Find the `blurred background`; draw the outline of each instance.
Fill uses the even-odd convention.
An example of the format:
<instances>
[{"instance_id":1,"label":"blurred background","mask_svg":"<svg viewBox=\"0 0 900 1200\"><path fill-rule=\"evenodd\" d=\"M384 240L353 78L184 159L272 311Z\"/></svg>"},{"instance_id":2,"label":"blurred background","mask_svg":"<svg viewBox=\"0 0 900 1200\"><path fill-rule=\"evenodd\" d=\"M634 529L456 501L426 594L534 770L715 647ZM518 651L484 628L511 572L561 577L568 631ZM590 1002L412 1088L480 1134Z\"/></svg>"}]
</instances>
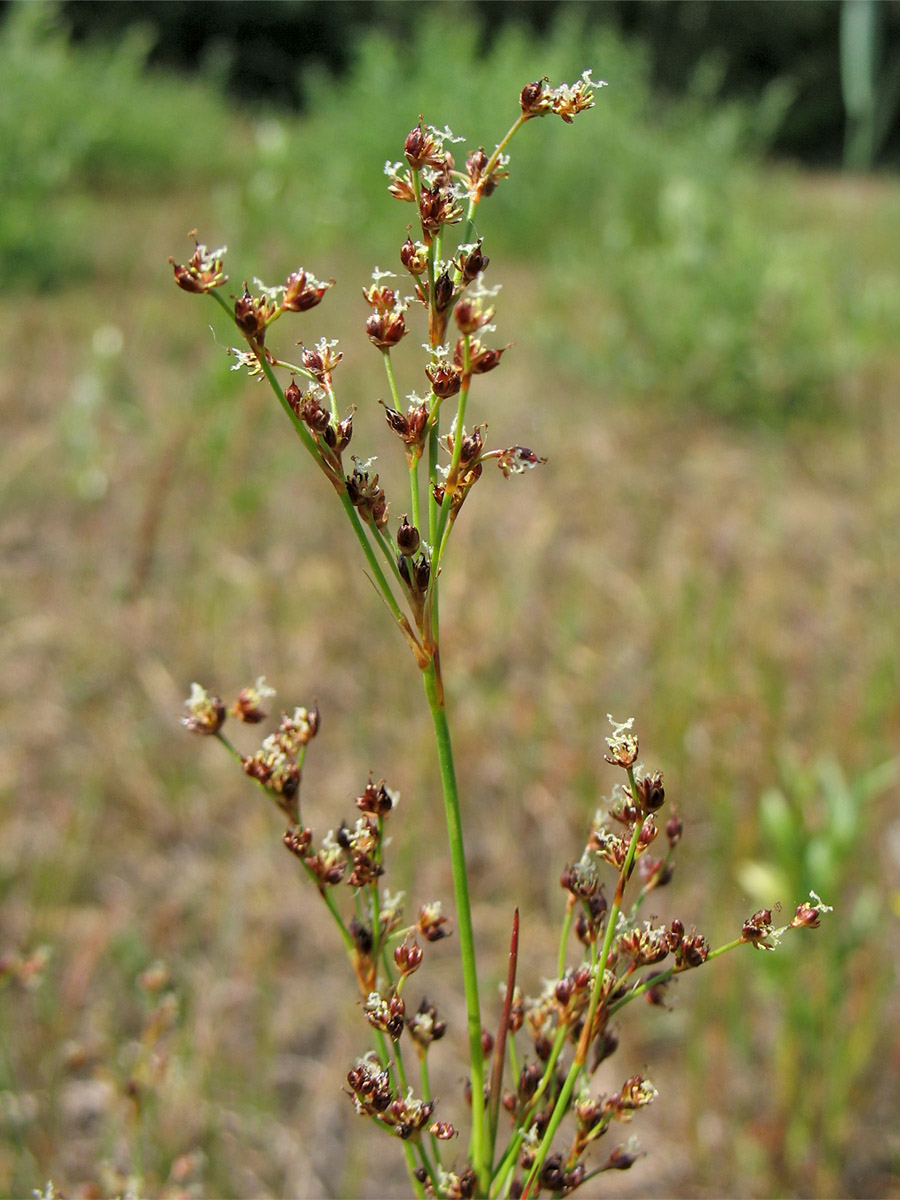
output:
<instances>
[{"instance_id":1,"label":"blurred background","mask_svg":"<svg viewBox=\"0 0 900 1200\"><path fill-rule=\"evenodd\" d=\"M340 403L358 405L354 448L375 455L398 516L405 472L376 401L386 392L381 365L362 333L371 268L394 266L411 215L387 194L382 170L419 116L491 148L515 119L520 87L541 75L574 82L586 67L610 84L574 126L534 120L513 141L511 174L479 217L498 297L497 343L515 345L472 395L492 443L532 445L549 463L523 479L484 478L461 517L446 571L442 625L490 1023L514 901L523 907L521 982L532 994L554 970L562 866L579 854L592 812L616 779L602 759L607 712L636 718L647 768L660 768L687 829L673 883L654 905L722 943L761 905L793 907L813 887L836 911L818 932L792 937L778 955L736 953L678 983L671 1010L627 1009L605 1087L642 1071L661 1093L633 1128L647 1153L629 1173L585 1188L593 1196L896 1196L900 1190L900 1045L897 996L900 908L898 613L900 609L900 3L781 3L92 3L8 3L0 9L0 255L4 341L0 446L0 704L0 1193L25 1196L51 1179L68 1196L402 1196L409 1193L397 1148L356 1118L341 1088L349 1063L368 1047L353 984L319 902L279 843L283 824L216 745L190 738L177 724L192 679L228 697L264 674L284 707L318 701L323 723L304 772L304 818L320 833L349 816L370 772L401 792L387 886L418 903L451 897L429 725L414 664L387 622L329 490L298 451L270 394L228 368L232 334L212 302L175 291L167 258L189 256L188 229L228 249L229 289L254 275L275 284L300 265L338 284L281 339L341 338ZM452 1023L435 1084L447 1119L459 1110L462 1012L453 939L427 958L420 984ZM395 355L403 390L424 389L416 343Z\"/></svg>"}]
</instances>

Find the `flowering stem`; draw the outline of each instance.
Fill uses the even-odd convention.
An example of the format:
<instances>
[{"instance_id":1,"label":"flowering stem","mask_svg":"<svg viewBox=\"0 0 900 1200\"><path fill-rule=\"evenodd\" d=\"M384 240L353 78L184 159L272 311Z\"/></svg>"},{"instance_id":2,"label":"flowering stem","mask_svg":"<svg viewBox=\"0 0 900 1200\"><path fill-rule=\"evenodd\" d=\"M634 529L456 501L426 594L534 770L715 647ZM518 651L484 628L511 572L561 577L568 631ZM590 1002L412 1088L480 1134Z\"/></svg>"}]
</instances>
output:
<instances>
[{"instance_id":1,"label":"flowering stem","mask_svg":"<svg viewBox=\"0 0 900 1200\"><path fill-rule=\"evenodd\" d=\"M503 153L514 135L524 124L528 119L523 113L514 123L491 155L483 174L486 179L498 164ZM475 212L481 196L481 192L477 192L471 196L467 212L464 233L461 240L464 244L471 241L474 225Z\"/></svg>"},{"instance_id":2,"label":"flowering stem","mask_svg":"<svg viewBox=\"0 0 900 1200\"><path fill-rule=\"evenodd\" d=\"M433 657L423 671L424 684L434 727L441 776L458 926L467 1017L470 1061L472 1122L470 1158L479 1183L479 1194L486 1195L489 1185L490 1173L485 1136L484 1068L482 1045L482 1034L474 937L458 792L450 733L435 661Z\"/></svg>"},{"instance_id":3,"label":"flowering stem","mask_svg":"<svg viewBox=\"0 0 900 1200\"><path fill-rule=\"evenodd\" d=\"M498 1031L495 1041L489 1089L489 1158L492 1163L494 1157L502 1087L503 1072L509 1035L510 1021L516 978L518 959L519 927L519 911L517 906L514 913L510 945L506 988Z\"/></svg>"},{"instance_id":4,"label":"flowering stem","mask_svg":"<svg viewBox=\"0 0 900 1200\"><path fill-rule=\"evenodd\" d=\"M345 489L341 488L338 495L372 572L375 584L397 623L401 624L404 620L402 612L378 561L364 527ZM292 409L264 353L260 353L253 347L261 369L307 450L318 464L322 462L317 444L304 423ZM216 291L210 293L234 323L234 315L227 302Z\"/></svg>"},{"instance_id":5,"label":"flowering stem","mask_svg":"<svg viewBox=\"0 0 900 1200\"><path fill-rule=\"evenodd\" d=\"M621 870L613 902L608 913L603 945L597 965L589 1008L581 1035L571 1065L549 1121L523 1192L523 1197L528 1197L540 1173L558 1128L567 1111L576 1082L584 1067L592 1038L593 1026L603 989L604 977L623 899L625 886L631 873L644 820L639 816L635 823L625 860ZM628 775L633 797L640 812L632 767L628 767Z\"/></svg>"},{"instance_id":6,"label":"flowering stem","mask_svg":"<svg viewBox=\"0 0 900 1200\"><path fill-rule=\"evenodd\" d=\"M419 1156L426 1169L431 1174L431 1165L421 1145L414 1145L410 1140L400 1139L406 1161L408 1173L419 1200L424 1200L425 1191L416 1174L417 1165L416 1160L416 1150L420 1151ZM375 1038L378 1049L378 1056L383 1068L389 1071L395 1078L399 1089L405 1090L405 1084L402 1072L402 1065L398 1076L395 1068L392 1068L392 1061L386 1038L381 1031L375 1030Z\"/></svg>"}]
</instances>

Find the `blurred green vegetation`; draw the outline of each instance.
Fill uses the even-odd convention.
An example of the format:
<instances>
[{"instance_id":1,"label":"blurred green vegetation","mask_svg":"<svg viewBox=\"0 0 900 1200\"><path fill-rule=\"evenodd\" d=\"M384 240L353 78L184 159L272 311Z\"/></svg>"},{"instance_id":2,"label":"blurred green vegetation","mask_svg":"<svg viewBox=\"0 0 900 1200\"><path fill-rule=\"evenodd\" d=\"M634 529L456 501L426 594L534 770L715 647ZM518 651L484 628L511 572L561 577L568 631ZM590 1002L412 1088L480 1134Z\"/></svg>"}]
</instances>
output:
<instances>
[{"instance_id":1,"label":"blurred green vegetation","mask_svg":"<svg viewBox=\"0 0 900 1200\"><path fill-rule=\"evenodd\" d=\"M134 25L118 44L71 47L56 4L39 2L12 4L0 29L0 268L7 284L36 290L76 283L97 269L97 248L85 246L80 235L87 204L106 191L125 187L158 190L223 176L237 164L226 157L230 119L217 89L209 81L181 79L144 70L153 39L150 31Z\"/></svg>"},{"instance_id":2,"label":"blurred green vegetation","mask_svg":"<svg viewBox=\"0 0 900 1200\"><path fill-rule=\"evenodd\" d=\"M225 104L214 80L192 84L142 68L147 45L137 34L122 53L67 45L44 5L21 5L1 29L3 319L13 353L0 381L0 656L6 688L0 735L0 948L8 973L0 1004L0 1190L18 1196L47 1180L118 1196L136 1182L158 1195L404 1195L404 1188L354 1117L339 1082L359 1048L356 1005L317 910L278 844L280 827L224 757L181 736L175 721L194 677L229 694L264 672L286 706L318 699L325 719L304 774L309 820L319 830L339 822L371 770L401 790L392 881L418 900L448 893L432 857L434 780L415 678L340 530L329 491L303 467L267 394L230 371L215 307L175 292L165 257L184 253L191 224L212 244L229 243L229 273L277 280L300 262L339 284L290 337L342 336L341 401L360 404L354 440L402 479L376 400L384 386L374 352L357 337L365 311L357 287L400 246L408 218L379 173L419 114L490 144L512 120L521 83L542 73L573 80L587 65L611 84L573 128L533 121L513 142L512 174L481 217L498 296L498 338L516 345L474 400L498 445L520 439L550 457L544 470L518 482L486 479L464 511L446 578L447 671L483 944L503 962L511 897L521 897L530 989L554 959L560 875L611 775L601 763L603 714L636 715L648 766L660 766L688 829L674 882L659 902L722 942L758 902L745 859L770 866L768 900L792 904L812 885L837 912L806 944L794 938L763 976L749 951L680 984L675 1012L638 1014L627 1070L648 1070L660 1085L659 1120L627 1185L631 1195L808 1194L821 1177L849 1196L896 1195L897 1052L896 789L872 771L895 754L900 729L898 387L900 192L892 181L835 179L764 167L757 155L785 98L776 88L757 111L711 101L715 83L701 71L691 97L659 107L642 53L605 32L585 34L567 6L540 46L514 32L473 60L473 26L435 12L403 45L372 33L347 79L317 78L306 118ZM439 55L463 64L471 85L449 90L417 67ZM426 985L454 1008L452 942ZM451 1047L436 1088L452 1107L460 1085ZM826 1104L828 1155L812 1164Z\"/></svg>"},{"instance_id":3,"label":"blurred green vegetation","mask_svg":"<svg viewBox=\"0 0 900 1200\"><path fill-rule=\"evenodd\" d=\"M0 32L0 64L5 80L0 116L4 162L0 216L0 264L9 283L41 288L79 280L87 271L109 269L101 245L86 246L78 231L99 190L196 188L197 219L211 220L210 240L228 240L241 256L282 272L271 251L276 228L308 260L393 242L397 212L384 202L383 162L398 155L398 114L444 114L476 144L499 136L495 114L510 113L521 82L543 73L573 79L587 66L609 81L589 124L559 133L544 121L514 143L511 182L497 194L486 249L508 253L523 246L546 273L541 296L535 296L535 331L552 354L606 389L621 390L676 406L777 425L796 418L820 420L842 409L866 348L900 323L900 283L893 272L868 273L864 294L858 263L822 229L801 226L790 213L790 190L763 172L758 157L789 101L789 90L777 82L752 106L716 101L716 69L701 67L686 98L661 104L650 85L647 56L609 31L588 26L581 8L565 8L539 45L514 27L481 54L476 19L428 7L402 42L375 29L360 41L352 68L339 82L323 71L309 75L309 114L298 119L257 106L239 113L226 103L213 79L191 81L143 69L150 37L134 27L120 49L68 46L51 5L14 5ZM448 90L443 76L420 66L442 58L466 65L467 87ZM541 181L541 186L514 187L515 177Z\"/></svg>"}]
</instances>

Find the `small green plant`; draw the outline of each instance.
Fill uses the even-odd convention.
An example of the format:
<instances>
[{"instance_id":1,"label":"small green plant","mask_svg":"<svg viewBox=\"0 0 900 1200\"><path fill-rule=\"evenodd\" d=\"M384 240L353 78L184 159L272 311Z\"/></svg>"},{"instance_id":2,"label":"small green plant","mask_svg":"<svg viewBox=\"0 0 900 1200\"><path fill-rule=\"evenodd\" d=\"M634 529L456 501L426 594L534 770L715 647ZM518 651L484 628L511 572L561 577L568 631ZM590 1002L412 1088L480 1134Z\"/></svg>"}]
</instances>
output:
<instances>
[{"instance_id":1,"label":"small green plant","mask_svg":"<svg viewBox=\"0 0 900 1200\"><path fill-rule=\"evenodd\" d=\"M666 796L661 773L643 768L632 720L613 722L603 756L622 775L591 823L585 843L559 877L566 898L556 957L539 972L519 961L519 911L511 899L509 953L498 1012L484 1003L484 964L479 964L441 649L441 581L460 511L487 468L495 465L509 479L546 461L524 445L490 448L484 423L473 423L470 402L510 347L492 345L495 290L484 283L490 261L476 220L482 204L508 175L510 141L528 121L553 114L568 122L594 106L595 83L586 71L578 83L553 88L542 78L521 90L519 114L495 150L473 149L458 168L453 134L419 121L406 137L402 161L386 164L390 193L415 214L399 253L409 296L378 269L365 292L367 338L381 358L389 397L383 411L405 459L409 486L399 521L392 512L373 460L350 453L356 414L341 409L336 377L342 358L336 342L324 337L289 360L273 349L270 333L283 317L317 308L333 285L299 267L280 288L246 284L230 305L223 297L225 250L210 250L198 241L188 262L172 264L180 288L211 297L232 319L244 343L231 351L236 367L271 389L305 450L331 486L365 560L367 573L421 675L441 782L453 898L453 918L433 899L407 914L401 896L388 891L388 828L396 824L397 797L384 780L369 778L356 801L358 816L323 834L308 826L300 798L304 761L321 722L317 706L292 708L256 750L244 753L225 731L226 719L252 726L264 721L272 693L262 677L227 706L213 691L194 683L183 722L191 732L219 739L287 820L284 844L322 898L353 970L369 1044L346 1074L345 1087L357 1112L400 1143L416 1196L503 1197L569 1194L603 1171L627 1169L638 1157L634 1144L605 1136L656 1098L656 1088L643 1074L631 1075L611 1093L597 1090L595 1072L618 1048L617 1015L640 997L660 1005L670 980L744 944L772 950L788 929L817 926L826 907L813 893L779 929L767 907L751 915L733 939L713 950L695 927L676 918L665 924L644 915L647 897L672 879L674 853L684 831L677 813L660 823ZM466 1103L450 1111L432 1092L429 1065L448 1023L432 1000L412 995L422 963L456 926L465 1006ZM402 395L394 359L420 309L425 322L422 373L426 392ZM661 831L664 851L652 851Z\"/></svg>"}]
</instances>

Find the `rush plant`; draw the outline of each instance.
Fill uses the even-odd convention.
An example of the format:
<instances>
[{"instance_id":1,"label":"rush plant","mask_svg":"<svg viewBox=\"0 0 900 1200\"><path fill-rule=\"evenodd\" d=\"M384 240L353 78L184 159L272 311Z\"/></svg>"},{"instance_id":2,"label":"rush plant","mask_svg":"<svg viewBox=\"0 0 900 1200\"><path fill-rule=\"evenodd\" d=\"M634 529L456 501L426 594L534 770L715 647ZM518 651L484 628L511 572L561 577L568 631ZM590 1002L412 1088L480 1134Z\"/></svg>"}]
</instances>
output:
<instances>
[{"instance_id":1,"label":"rush plant","mask_svg":"<svg viewBox=\"0 0 900 1200\"><path fill-rule=\"evenodd\" d=\"M363 295L370 309L364 331L382 361L389 397L383 413L405 459L410 484L398 518L392 513L372 459L351 453L355 413L341 410L337 380L342 356L335 341L323 339L287 359L272 346L275 323L320 305L332 284L298 267L281 287L248 286L226 301L224 252L197 242L188 262L173 265L176 283L187 292L208 295L228 313L242 339L234 364L270 387L307 454L329 483L363 555L366 569L421 678L440 774L453 887L452 918L435 899L410 914L385 887L389 824L395 824L396 796L383 780L369 779L359 794L356 820L324 834L313 832L299 798L304 759L320 724L317 707L294 707L253 754L241 754L224 731L226 719L259 724L273 694L261 678L229 705L195 682L183 722L191 732L217 738L286 818L285 846L321 897L343 945L361 1000L361 1053L342 1082L356 1111L399 1141L417 1197L511 1197L568 1194L599 1173L631 1167L637 1150L610 1133L657 1096L650 1079L633 1075L610 1095L596 1091L594 1072L618 1047L614 1017L640 997L661 1004L669 981L743 944L772 950L787 929L816 926L825 907L813 894L780 929L766 908L749 917L733 940L713 950L691 924L644 919L645 900L669 881L683 826L678 816L659 817L666 799L661 773L642 768L632 720L612 723L604 755L622 776L592 821L583 847L560 874L565 900L557 955L539 974L519 962L519 911L511 898L508 970L498 1012L487 1012L476 950L460 800L443 679L440 626L441 577L460 511L486 469L495 466L507 477L523 474L546 460L522 445L492 448L470 408L509 348L492 345L495 290L486 284L489 263L478 221L481 205L508 176L510 141L529 121L552 114L567 122L593 107L597 84L587 71L577 83L552 88L545 78L524 86L513 125L492 152L474 148L458 168L453 134L420 120L406 137L401 161L385 165L390 195L409 206L411 223L397 256L404 283L377 269ZM438 1006L417 996L415 976L428 952L453 930L457 932L466 1016L465 1105L445 1115L431 1091L429 1065L447 1028ZM419 317L424 394L401 394L394 365ZM520 977L547 979L530 997Z\"/></svg>"}]
</instances>

